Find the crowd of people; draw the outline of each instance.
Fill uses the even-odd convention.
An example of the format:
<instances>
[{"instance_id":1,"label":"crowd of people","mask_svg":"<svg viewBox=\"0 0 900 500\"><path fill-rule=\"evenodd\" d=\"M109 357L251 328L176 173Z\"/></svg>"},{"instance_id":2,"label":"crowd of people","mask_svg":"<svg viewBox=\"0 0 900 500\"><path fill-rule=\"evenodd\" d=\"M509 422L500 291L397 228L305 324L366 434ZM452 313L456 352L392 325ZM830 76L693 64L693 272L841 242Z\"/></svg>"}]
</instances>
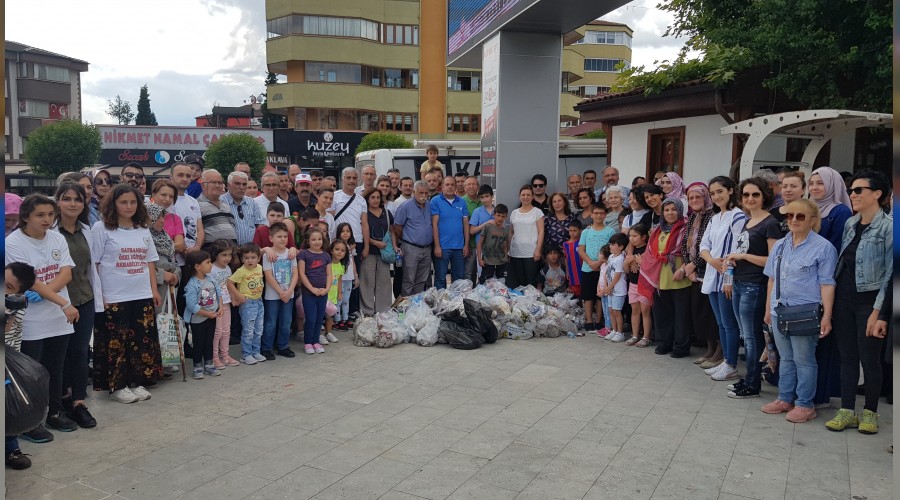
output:
<instances>
[{"instance_id":1,"label":"crowd of people","mask_svg":"<svg viewBox=\"0 0 900 500\"><path fill-rule=\"evenodd\" d=\"M640 349L655 344L655 354L686 358L696 344L706 349L694 362L715 381L730 381L724 394L733 398L759 397L763 379L778 386L778 398L760 408L764 413L785 413L789 422L807 422L833 396L842 398L840 408L825 425L836 432L851 427L870 434L878 431L877 405L882 391L886 342L891 300L892 247L891 188L882 172L859 171L846 182L836 170L821 166L807 180L801 172L764 170L738 183L726 176L686 184L676 172L663 172L650 182L642 177L623 187L615 167L594 171L569 176L564 190L554 192L540 173L518 191L519 207L494 204L494 190L471 175L447 176L432 145L417 181L392 170L379 178L373 165L342 170L340 182L294 164L282 172L271 167L255 180L247 163L238 163L228 175L204 167L199 156L172 165L170 178L148 184L141 165L125 165L117 184L107 170L62 175L55 196L6 194L6 294L25 294L31 304L7 324L6 342L46 366L51 378L47 421L18 437L40 444L54 439L50 430L69 432L98 425L85 404L88 384L124 404L150 399L151 389L179 368L163 365L156 318L172 300L190 333L191 376L200 381L236 367L296 357L289 344L293 333L307 355L321 354L360 318L388 310L396 298L447 286L448 281L503 279L510 288L533 284L545 294L573 293L585 308L582 332ZM30 463L14 436L6 436L6 466L25 469ZM813 334L787 314L803 306L816 308ZM864 412L855 412L860 363L864 374ZM229 345L239 340L240 356L231 357ZM744 344L744 370L739 370L740 344Z\"/></svg>"}]
</instances>

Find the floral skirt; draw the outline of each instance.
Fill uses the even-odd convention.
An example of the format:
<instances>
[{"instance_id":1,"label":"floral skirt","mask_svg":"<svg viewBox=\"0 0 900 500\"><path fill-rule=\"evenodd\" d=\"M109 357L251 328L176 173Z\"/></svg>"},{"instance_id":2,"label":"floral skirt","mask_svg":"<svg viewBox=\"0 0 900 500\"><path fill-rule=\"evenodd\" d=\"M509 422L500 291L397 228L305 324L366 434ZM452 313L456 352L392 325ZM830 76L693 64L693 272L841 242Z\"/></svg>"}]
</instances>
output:
<instances>
[{"instance_id":1,"label":"floral skirt","mask_svg":"<svg viewBox=\"0 0 900 500\"><path fill-rule=\"evenodd\" d=\"M105 390L112 392L119 389L141 385L144 381L161 379L163 374L159 341L154 306L151 298L110 304L105 311L97 315L93 348L93 388L98 391Z\"/></svg>"}]
</instances>

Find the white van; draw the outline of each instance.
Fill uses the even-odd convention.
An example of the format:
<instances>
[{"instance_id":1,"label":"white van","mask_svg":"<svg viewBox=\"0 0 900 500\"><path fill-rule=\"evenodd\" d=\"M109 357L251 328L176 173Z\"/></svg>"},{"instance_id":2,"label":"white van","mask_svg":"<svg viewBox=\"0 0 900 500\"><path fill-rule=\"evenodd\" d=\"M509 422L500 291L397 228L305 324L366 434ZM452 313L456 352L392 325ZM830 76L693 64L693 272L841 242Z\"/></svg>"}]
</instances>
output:
<instances>
[{"instance_id":1,"label":"white van","mask_svg":"<svg viewBox=\"0 0 900 500\"><path fill-rule=\"evenodd\" d=\"M454 175L461 172L476 176L480 176L480 140L437 140L433 141L417 140L414 149L381 149L358 153L355 158L355 166L359 171L365 165L375 165L377 176L386 175L391 168L396 168L402 177L420 178L419 169L422 163L427 159L425 149L428 145L435 144L439 150L438 160L445 165L446 175ZM565 179L571 174L580 174L589 169L593 169L599 172L607 165L607 154L606 139L559 139L559 178L564 183L556 188L566 192Z\"/></svg>"}]
</instances>

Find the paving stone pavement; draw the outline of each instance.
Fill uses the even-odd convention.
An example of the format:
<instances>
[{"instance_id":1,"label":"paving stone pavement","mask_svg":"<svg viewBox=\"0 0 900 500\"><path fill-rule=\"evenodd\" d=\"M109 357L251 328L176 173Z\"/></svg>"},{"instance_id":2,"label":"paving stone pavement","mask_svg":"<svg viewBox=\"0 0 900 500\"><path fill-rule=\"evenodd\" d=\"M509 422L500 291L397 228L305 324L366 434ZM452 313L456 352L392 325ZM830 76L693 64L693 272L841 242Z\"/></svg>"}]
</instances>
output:
<instances>
[{"instance_id":1,"label":"paving stone pavement","mask_svg":"<svg viewBox=\"0 0 900 500\"><path fill-rule=\"evenodd\" d=\"M885 450L892 441L892 407L881 402L881 433L870 437L851 430L836 434L825 429L826 409L811 423L794 425L777 416L762 414L758 407L776 397L776 388L764 385L764 397L738 401L726 397L726 383L712 381L687 359L677 359L591 337L498 342L473 351L403 345L387 349L353 347L347 333L324 354L225 369L221 377L161 383L150 400L125 406L93 393L87 404L100 423L95 429L55 434L57 440L48 444L21 443L35 464L25 472L6 470L7 499L334 499L475 499L602 499L771 499L789 498L884 499L893 498L892 457Z\"/></svg>"}]
</instances>

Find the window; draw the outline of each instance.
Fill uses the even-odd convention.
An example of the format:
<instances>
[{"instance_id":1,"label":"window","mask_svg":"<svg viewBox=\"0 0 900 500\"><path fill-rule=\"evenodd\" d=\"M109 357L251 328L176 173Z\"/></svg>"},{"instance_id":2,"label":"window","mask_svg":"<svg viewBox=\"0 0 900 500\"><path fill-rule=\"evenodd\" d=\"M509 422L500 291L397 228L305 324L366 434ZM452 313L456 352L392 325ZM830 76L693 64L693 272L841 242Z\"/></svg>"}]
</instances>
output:
<instances>
[{"instance_id":1,"label":"window","mask_svg":"<svg viewBox=\"0 0 900 500\"><path fill-rule=\"evenodd\" d=\"M481 72L477 71L448 70L448 90L463 91L480 91Z\"/></svg>"},{"instance_id":2,"label":"window","mask_svg":"<svg viewBox=\"0 0 900 500\"><path fill-rule=\"evenodd\" d=\"M391 113L389 112L385 114L384 130L408 132L418 132L418 115L414 113Z\"/></svg>"},{"instance_id":3,"label":"window","mask_svg":"<svg viewBox=\"0 0 900 500\"><path fill-rule=\"evenodd\" d=\"M19 115L23 117L44 118L50 118L50 113L49 104L48 102L29 100L19 100Z\"/></svg>"},{"instance_id":4,"label":"window","mask_svg":"<svg viewBox=\"0 0 900 500\"><path fill-rule=\"evenodd\" d=\"M405 45L418 45L418 26L414 25L402 25L384 24L384 43L388 44Z\"/></svg>"},{"instance_id":5,"label":"window","mask_svg":"<svg viewBox=\"0 0 900 500\"><path fill-rule=\"evenodd\" d=\"M363 65L306 61L305 66L305 82L320 82L360 84L370 86L383 86L389 88L418 88L418 70L412 69L385 69Z\"/></svg>"},{"instance_id":6,"label":"window","mask_svg":"<svg viewBox=\"0 0 900 500\"><path fill-rule=\"evenodd\" d=\"M34 63L34 77L38 79L61 82L70 82L70 74L68 69L41 64Z\"/></svg>"},{"instance_id":7,"label":"window","mask_svg":"<svg viewBox=\"0 0 900 500\"><path fill-rule=\"evenodd\" d=\"M630 62L626 60L616 59L596 59L586 58L584 61L584 71L605 72L618 72L618 70L614 67L620 63L623 63L626 69L630 67Z\"/></svg>"},{"instance_id":8,"label":"window","mask_svg":"<svg viewBox=\"0 0 900 500\"><path fill-rule=\"evenodd\" d=\"M358 18L349 18L322 16L292 15L267 21L267 37L271 38L295 34L333 36L368 39L376 42L380 42L380 23Z\"/></svg>"},{"instance_id":9,"label":"window","mask_svg":"<svg viewBox=\"0 0 900 500\"><path fill-rule=\"evenodd\" d=\"M448 114L447 123L447 132L480 132L480 115L472 115Z\"/></svg>"},{"instance_id":10,"label":"window","mask_svg":"<svg viewBox=\"0 0 900 500\"><path fill-rule=\"evenodd\" d=\"M568 88L568 92L574 95L584 98L609 93L611 88L607 86L595 86L588 85L584 86L571 86Z\"/></svg>"},{"instance_id":11,"label":"window","mask_svg":"<svg viewBox=\"0 0 900 500\"><path fill-rule=\"evenodd\" d=\"M575 43L580 44L599 44L624 45L630 48L632 45L632 38L628 33L622 32L612 32L587 30L583 39Z\"/></svg>"},{"instance_id":12,"label":"window","mask_svg":"<svg viewBox=\"0 0 900 500\"><path fill-rule=\"evenodd\" d=\"M295 108L296 128L302 128L326 130L351 130L374 131L388 130L402 132L418 132L418 115L414 113L402 113L349 109Z\"/></svg>"}]
</instances>

